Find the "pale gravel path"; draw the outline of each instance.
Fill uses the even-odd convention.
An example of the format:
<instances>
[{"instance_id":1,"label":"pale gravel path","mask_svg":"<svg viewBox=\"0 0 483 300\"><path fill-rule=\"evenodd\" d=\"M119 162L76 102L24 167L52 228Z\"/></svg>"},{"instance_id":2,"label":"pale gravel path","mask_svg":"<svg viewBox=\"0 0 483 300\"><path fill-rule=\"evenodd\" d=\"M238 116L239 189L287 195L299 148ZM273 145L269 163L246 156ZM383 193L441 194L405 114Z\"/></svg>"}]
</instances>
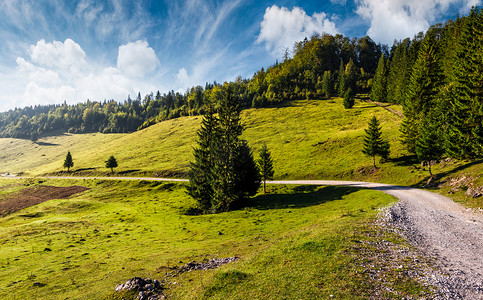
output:
<instances>
[{"instance_id":1,"label":"pale gravel path","mask_svg":"<svg viewBox=\"0 0 483 300\"><path fill-rule=\"evenodd\" d=\"M430 274L429 282L439 288L439 298L448 299L483 299L483 215L474 212L441 195L419 189L385 184L347 181L307 180L289 180L285 181L273 181L269 184L326 185L350 186L378 190L397 197L400 201L389 209L390 220L393 225L402 230L404 235L412 245L420 249L430 257L435 259L437 266L444 275ZM96 177L96 179L111 180L142 180L186 182L186 179L147 178L109 177ZM90 177L60 177L66 179L94 179ZM61 178L59 177L45 177L49 178Z\"/></svg>"}]
</instances>

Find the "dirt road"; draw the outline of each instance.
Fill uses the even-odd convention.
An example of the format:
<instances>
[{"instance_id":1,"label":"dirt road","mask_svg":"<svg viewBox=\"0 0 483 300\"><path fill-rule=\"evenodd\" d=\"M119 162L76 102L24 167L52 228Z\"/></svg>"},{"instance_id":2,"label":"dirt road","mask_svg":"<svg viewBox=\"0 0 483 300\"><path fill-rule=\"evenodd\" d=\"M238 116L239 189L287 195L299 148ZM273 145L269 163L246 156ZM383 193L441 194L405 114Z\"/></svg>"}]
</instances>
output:
<instances>
[{"instance_id":1,"label":"dirt road","mask_svg":"<svg viewBox=\"0 0 483 300\"><path fill-rule=\"evenodd\" d=\"M429 256L435 259L437 266L443 274L442 276L434 275L429 279L430 283L437 286L440 290L440 297L446 299L483 299L483 215L473 212L454 202L450 199L441 195L418 189L405 187L374 183L339 181L316 181L274 181L275 184L300 184L339 185L369 188L382 191L398 198L399 202L389 209L389 219L392 224L402 230L403 234L412 245L420 249Z\"/></svg>"}]
</instances>

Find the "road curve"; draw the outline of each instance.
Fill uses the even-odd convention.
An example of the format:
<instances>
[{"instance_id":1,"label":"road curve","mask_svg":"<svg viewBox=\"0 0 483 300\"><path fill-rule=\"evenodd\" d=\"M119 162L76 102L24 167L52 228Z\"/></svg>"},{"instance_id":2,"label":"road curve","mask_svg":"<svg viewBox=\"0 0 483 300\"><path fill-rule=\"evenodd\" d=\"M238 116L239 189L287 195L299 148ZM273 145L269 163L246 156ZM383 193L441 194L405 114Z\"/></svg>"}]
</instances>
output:
<instances>
[{"instance_id":1,"label":"road curve","mask_svg":"<svg viewBox=\"0 0 483 300\"><path fill-rule=\"evenodd\" d=\"M434 280L430 283L437 285L440 289L445 291L442 298L483 299L483 215L470 210L441 195L427 191L408 187L377 183L349 181L313 180L282 180L267 182L271 184L318 185L326 186L331 185L367 188L378 190L397 197L400 201L390 209L391 224L403 230L405 236L411 244L420 249L435 260L439 268L446 275ZM53 179L89 179L112 180L137 180L186 182L186 179L127 177L41 177Z\"/></svg>"}]
</instances>

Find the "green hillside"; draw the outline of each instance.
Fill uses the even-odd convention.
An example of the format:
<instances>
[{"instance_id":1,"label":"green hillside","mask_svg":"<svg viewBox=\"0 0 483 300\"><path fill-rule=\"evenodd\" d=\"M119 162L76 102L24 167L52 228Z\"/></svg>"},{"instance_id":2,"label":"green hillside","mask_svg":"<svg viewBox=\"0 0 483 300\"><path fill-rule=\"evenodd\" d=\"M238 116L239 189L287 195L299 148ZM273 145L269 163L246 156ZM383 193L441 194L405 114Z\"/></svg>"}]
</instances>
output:
<instances>
[{"instance_id":1,"label":"green hillside","mask_svg":"<svg viewBox=\"0 0 483 300\"><path fill-rule=\"evenodd\" d=\"M274 157L275 179L337 179L373 181L407 185L424 186L429 177L429 172L403 150L400 131L401 117L385 108L398 112L402 108L397 105L388 105L384 108L358 99L353 109L344 110L341 97L330 100L315 100L293 101L281 106L270 108L250 109L242 111L242 121L246 127L243 138L247 139L255 154L265 142ZM60 175L63 170L62 165L67 151L71 151L75 162L72 175L105 176L110 174L104 163L110 155L114 155L120 165L115 170L115 176L149 176L186 177L198 128L202 117L196 116L168 120L130 134L64 134L40 138L36 143L22 139L0 138L0 172L35 176L49 174ZM456 187L456 198L467 201L472 206L482 206L479 198L471 199L464 196L465 188L472 184L482 186L482 162L452 160L434 165L433 170L442 182L451 178L469 177L461 188ZM388 162L378 164L379 169L373 170L370 159L361 152L364 132L369 120L374 115L380 120L384 138L391 143L391 156ZM455 187L443 186L444 194Z\"/></svg>"},{"instance_id":2,"label":"green hillside","mask_svg":"<svg viewBox=\"0 0 483 300\"><path fill-rule=\"evenodd\" d=\"M400 151L398 136L399 117L372 104L360 102L351 110L344 110L340 98L326 101L294 101L280 107L243 110L242 121L246 128L243 136L256 152L263 143L267 144L275 159L276 178L318 178L349 177L350 171L369 165L370 160L359 151L362 147L362 135L369 119L374 115L378 117L383 127L384 137L391 140L394 151ZM117 158L119 165L116 172L138 174L145 172L151 175L155 173L164 174L179 173L179 177L187 172L201 117L197 116L165 121L140 131L129 134L65 134L41 138L35 143L30 141L17 139L0 139L0 150L3 155L0 159L0 172L21 173L28 175L40 175L63 170L62 163L67 151L71 151L74 159L74 174L86 173L99 174L108 173L103 163L111 154Z\"/></svg>"}]
</instances>

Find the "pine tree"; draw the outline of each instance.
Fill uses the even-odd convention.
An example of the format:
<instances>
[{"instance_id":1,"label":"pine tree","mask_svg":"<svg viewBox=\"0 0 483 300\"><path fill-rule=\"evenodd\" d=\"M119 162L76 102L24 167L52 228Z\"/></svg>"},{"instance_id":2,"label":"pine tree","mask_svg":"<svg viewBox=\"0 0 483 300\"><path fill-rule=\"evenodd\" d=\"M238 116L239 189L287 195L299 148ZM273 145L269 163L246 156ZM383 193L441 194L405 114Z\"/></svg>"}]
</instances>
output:
<instances>
[{"instance_id":1,"label":"pine tree","mask_svg":"<svg viewBox=\"0 0 483 300\"><path fill-rule=\"evenodd\" d=\"M392 57L390 62L388 65L387 91L386 101L392 103L402 103L405 97L405 92L409 77L410 73L410 68L408 65L408 53L407 53L410 43L411 43L409 39L407 39L400 43L396 43L393 47L394 50L391 53Z\"/></svg>"},{"instance_id":2,"label":"pine tree","mask_svg":"<svg viewBox=\"0 0 483 300\"><path fill-rule=\"evenodd\" d=\"M441 62L438 56L438 39L437 28L433 28L433 30L429 30L422 43L419 53L418 58L414 64L406 94L406 98L403 104L404 115L405 117L401 126L401 131L403 135L402 141L408 151L414 153L416 140L418 139L420 133L421 125L425 116L429 115L431 110L435 108L438 104L439 95L444 85L444 78L441 67Z\"/></svg>"},{"instance_id":3,"label":"pine tree","mask_svg":"<svg viewBox=\"0 0 483 300\"><path fill-rule=\"evenodd\" d=\"M364 129L366 134L364 138L364 144L362 152L367 155L373 157L373 165L375 169L376 167L375 160L375 156L378 155L383 157L387 159L389 152L389 143L384 141L381 136L382 135L381 128L378 121L375 116L370 120L368 129Z\"/></svg>"},{"instance_id":4,"label":"pine tree","mask_svg":"<svg viewBox=\"0 0 483 300\"><path fill-rule=\"evenodd\" d=\"M325 98L330 98L333 94L333 88L332 75L330 69L329 71L325 71L322 78L322 92L325 96Z\"/></svg>"},{"instance_id":5,"label":"pine tree","mask_svg":"<svg viewBox=\"0 0 483 300\"><path fill-rule=\"evenodd\" d=\"M477 8L473 8L464 22L461 35L459 38L451 81L453 85L449 99L449 128L447 137L448 141L448 152L453 156L462 158L467 157L472 158L483 157L483 12Z\"/></svg>"},{"instance_id":6,"label":"pine tree","mask_svg":"<svg viewBox=\"0 0 483 300\"><path fill-rule=\"evenodd\" d=\"M384 55L381 55L378 64L375 75L374 75L370 98L374 101L379 102L385 102L386 100L387 88L386 84L387 77L386 64L385 60Z\"/></svg>"},{"instance_id":7,"label":"pine tree","mask_svg":"<svg viewBox=\"0 0 483 300\"><path fill-rule=\"evenodd\" d=\"M75 166L74 165L73 159L69 150L65 158L63 165L63 167L68 169L67 171L69 172L71 167Z\"/></svg>"},{"instance_id":8,"label":"pine tree","mask_svg":"<svg viewBox=\"0 0 483 300\"><path fill-rule=\"evenodd\" d=\"M210 107L204 116L200 128L197 132L198 139L197 141L198 145L193 149L194 161L190 163L188 194L196 200L198 201L199 208L206 213L211 210L211 201L213 194L212 182L213 180L213 171L215 143L219 138L219 130L218 126L219 120L215 117L214 112L212 107Z\"/></svg>"},{"instance_id":9,"label":"pine tree","mask_svg":"<svg viewBox=\"0 0 483 300\"><path fill-rule=\"evenodd\" d=\"M112 154L106 162L105 160L105 164L106 168L110 168L111 169L111 173L113 173L113 168L119 167L118 166L118 164L116 159Z\"/></svg>"},{"instance_id":10,"label":"pine tree","mask_svg":"<svg viewBox=\"0 0 483 300\"><path fill-rule=\"evenodd\" d=\"M353 60L351 58L346 66L345 71L346 88L350 88L355 94L357 91L357 83L359 75L359 72Z\"/></svg>"},{"instance_id":11,"label":"pine tree","mask_svg":"<svg viewBox=\"0 0 483 300\"><path fill-rule=\"evenodd\" d=\"M354 96L351 88L347 88L349 89L345 92L343 102L344 108L349 109L353 107L355 103Z\"/></svg>"},{"instance_id":12,"label":"pine tree","mask_svg":"<svg viewBox=\"0 0 483 300\"><path fill-rule=\"evenodd\" d=\"M337 93L339 97L343 97L347 89L347 85L346 78L345 70L343 61L342 60L338 70L337 87Z\"/></svg>"},{"instance_id":13,"label":"pine tree","mask_svg":"<svg viewBox=\"0 0 483 300\"><path fill-rule=\"evenodd\" d=\"M440 133L440 125L437 120L433 117L427 117L424 121L421 127L419 136L416 141L415 151L420 162L426 161L428 164L428 168L430 176L433 177L431 169L431 161L440 159L444 153L444 141Z\"/></svg>"},{"instance_id":14,"label":"pine tree","mask_svg":"<svg viewBox=\"0 0 483 300\"><path fill-rule=\"evenodd\" d=\"M255 194L260 185L259 172L253 158L252 153L246 141L239 138L244 128L240 121L240 111L230 88L228 87L220 104L218 118L211 111L203 118L202 125L198 133L198 146L194 150L195 162L192 162L189 174L190 181L188 189L188 193L198 202L199 208L206 212L218 212L227 211L241 204L246 198Z\"/></svg>"},{"instance_id":15,"label":"pine tree","mask_svg":"<svg viewBox=\"0 0 483 300\"><path fill-rule=\"evenodd\" d=\"M266 192L266 181L268 180L272 180L274 175L273 162L269 151L265 143L260 150L259 154L259 158L257 161L258 167L260 171L261 180L263 181L263 188L265 194Z\"/></svg>"}]
</instances>

